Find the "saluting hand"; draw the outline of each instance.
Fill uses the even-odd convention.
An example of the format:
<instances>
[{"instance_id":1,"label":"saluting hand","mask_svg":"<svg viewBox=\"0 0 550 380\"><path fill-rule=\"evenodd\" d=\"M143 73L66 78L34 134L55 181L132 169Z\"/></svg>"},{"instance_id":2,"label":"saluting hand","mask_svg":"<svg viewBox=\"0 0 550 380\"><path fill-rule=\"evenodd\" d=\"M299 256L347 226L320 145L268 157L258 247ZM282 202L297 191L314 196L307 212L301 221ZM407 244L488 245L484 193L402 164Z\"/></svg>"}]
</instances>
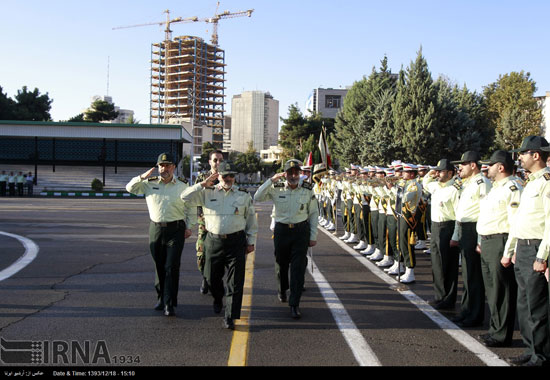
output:
<instances>
[{"instance_id":1,"label":"saluting hand","mask_svg":"<svg viewBox=\"0 0 550 380\"><path fill-rule=\"evenodd\" d=\"M272 182L276 182L283 177L286 177L286 172L281 172L283 173L278 173L274 175L271 179Z\"/></svg>"},{"instance_id":2,"label":"saluting hand","mask_svg":"<svg viewBox=\"0 0 550 380\"><path fill-rule=\"evenodd\" d=\"M141 179L147 179L156 169L156 167L154 167L150 169L146 172L141 175L140 176Z\"/></svg>"},{"instance_id":3,"label":"saluting hand","mask_svg":"<svg viewBox=\"0 0 550 380\"><path fill-rule=\"evenodd\" d=\"M218 177L218 173L216 172L217 173L213 173L207 178L202 182L201 181L201 186L205 187L209 187L213 185L215 181Z\"/></svg>"},{"instance_id":4,"label":"saluting hand","mask_svg":"<svg viewBox=\"0 0 550 380\"><path fill-rule=\"evenodd\" d=\"M255 247L254 245L247 245L245 254L248 254L254 251Z\"/></svg>"}]
</instances>

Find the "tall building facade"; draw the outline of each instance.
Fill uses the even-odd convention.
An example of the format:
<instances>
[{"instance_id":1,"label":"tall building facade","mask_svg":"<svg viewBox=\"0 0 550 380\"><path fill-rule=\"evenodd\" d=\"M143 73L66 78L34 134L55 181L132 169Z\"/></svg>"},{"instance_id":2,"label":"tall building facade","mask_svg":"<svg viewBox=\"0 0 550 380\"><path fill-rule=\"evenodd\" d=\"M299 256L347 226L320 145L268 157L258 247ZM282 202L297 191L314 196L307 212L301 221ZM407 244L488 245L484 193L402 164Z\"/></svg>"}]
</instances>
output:
<instances>
[{"instance_id":1,"label":"tall building facade","mask_svg":"<svg viewBox=\"0 0 550 380\"><path fill-rule=\"evenodd\" d=\"M194 155L201 155L203 142L212 142L216 147L221 149L223 144L224 111L225 97L225 52L217 46L209 44L199 37L189 36L179 36L174 39L152 44L151 55L151 91L150 124L179 124L183 121L192 122L193 148ZM204 138L211 134L211 141ZM211 129L207 134L205 128Z\"/></svg>"},{"instance_id":2,"label":"tall building facade","mask_svg":"<svg viewBox=\"0 0 550 380\"><path fill-rule=\"evenodd\" d=\"M254 149L258 152L271 146L277 145L278 139L279 113L279 102L268 93L260 91L249 91L232 97L231 122L231 150L242 152L246 152L251 141Z\"/></svg>"},{"instance_id":3,"label":"tall building facade","mask_svg":"<svg viewBox=\"0 0 550 380\"><path fill-rule=\"evenodd\" d=\"M338 111L342 108L345 97L348 91L348 89L317 88L312 91L306 102L306 114L319 113L326 118L336 118Z\"/></svg>"}]
</instances>

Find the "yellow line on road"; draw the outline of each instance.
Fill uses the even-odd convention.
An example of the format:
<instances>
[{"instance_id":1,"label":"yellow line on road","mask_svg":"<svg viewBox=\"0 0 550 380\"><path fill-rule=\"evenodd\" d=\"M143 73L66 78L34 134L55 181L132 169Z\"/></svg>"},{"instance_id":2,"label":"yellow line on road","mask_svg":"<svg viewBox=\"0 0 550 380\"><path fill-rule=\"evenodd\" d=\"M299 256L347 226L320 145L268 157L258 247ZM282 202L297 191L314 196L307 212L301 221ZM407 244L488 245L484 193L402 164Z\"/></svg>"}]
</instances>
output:
<instances>
[{"instance_id":1,"label":"yellow line on road","mask_svg":"<svg viewBox=\"0 0 550 380\"><path fill-rule=\"evenodd\" d=\"M255 250L247 255L245 278L245 282L243 292L243 299L240 319L234 321L235 323L235 328L232 339L228 362L228 366L246 366L247 362L249 338L249 328L250 314L252 302L253 271L254 267Z\"/></svg>"}]
</instances>

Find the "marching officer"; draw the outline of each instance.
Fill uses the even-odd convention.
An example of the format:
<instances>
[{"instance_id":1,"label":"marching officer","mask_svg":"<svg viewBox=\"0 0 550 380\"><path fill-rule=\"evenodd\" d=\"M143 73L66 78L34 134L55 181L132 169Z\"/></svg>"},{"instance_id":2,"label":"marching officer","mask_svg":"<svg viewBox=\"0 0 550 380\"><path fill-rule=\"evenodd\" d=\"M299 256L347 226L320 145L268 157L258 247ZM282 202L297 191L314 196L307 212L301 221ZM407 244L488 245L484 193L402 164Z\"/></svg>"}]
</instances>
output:
<instances>
[{"instance_id":1,"label":"marching officer","mask_svg":"<svg viewBox=\"0 0 550 380\"><path fill-rule=\"evenodd\" d=\"M524 187L514 221L511 226L509 235L501 262L503 266L507 267L514 263L514 270L518 288L517 307L518 323L523 340L527 348L524 354L509 360L513 364L533 366L538 365L548 364L550 359L549 286L544 274L548 267L548 256L550 248L548 244L550 228L548 215L550 215L550 169L546 165L550 149L548 142L541 136L529 136L524 139L520 148L513 152L520 152L519 159L521 165L525 170L530 172L527 183Z\"/></svg>"},{"instance_id":2,"label":"marching officer","mask_svg":"<svg viewBox=\"0 0 550 380\"><path fill-rule=\"evenodd\" d=\"M174 177L175 163L171 154L163 153L158 156L157 166L134 178L126 186L126 190L133 194L144 194L148 208L150 218L149 237L150 250L155 266L155 285L158 300L154 310L164 310L166 316L175 316L179 283L179 276L181 256L185 241L191 234L191 227L195 224L196 212L192 212L189 206L180 199L181 193L188 187L187 180ZM158 167L159 176L150 177L152 173Z\"/></svg>"},{"instance_id":3,"label":"marching officer","mask_svg":"<svg viewBox=\"0 0 550 380\"><path fill-rule=\"evenodd\" d=\"M225 328L234 330L234 319L240 319L245 276L246 255L254 250L258 226L254 208L250 194L244 189L235 187L236 168L229 162L223 162L219 165L217 173L213 173L204 181L185 190L181 196L184 201L188 202L193 206L201 206L204 214L205 227L208 232L204 241L205 253L205 261L204 274L207 280L210 291L214 299L213 308L215 313L220 313L223 306L223 298L225 293L226 306L223 322ZM224 276L227 267L227 273L226 284L224 293ZM216 179L220 182L216 186L212 185Z\"/></svg>"},{"instance_id":4,"label":"marching officer","mask_svg":"<svg viewBox=\"0 0 550 380\"><path fill-rule=\"evenodd\" d=\"M275 175L262 184L256 193L254 199L259 202L271 199L274 204L274 217L275 221L274 240L276 266L276 273L278 284L278 295L281 302L286 302L286 292L290 288L290 294L288 301L291 311L291 316L296 319L301 317L299 304L304 284L308 247L313 247L316 243L318 218L318 210L317 201L313 193L311 184L306 182L299 184L299 173L300 161L292 159L286 162L284 166L284 172ZM286 181L278 182L284 177ZM290 269L290 282L289 279L289 267Z\"/></svg>"},{"instance_id":5,"label":"marching officer","mask_svg":"<svg viewBox=\"0 0 550 380\"><path fill-rule=\"evenodd\" d=\"M488 194L491 188L491 184L488 178L482 175L479 153L474 151L466 151L458 162L453 160L452 164L459 164L459 175L463 182L459 191L460 197L455 207L456 225L451 244L460 247L462 262L462 275L464 286L464 290L461 302L461 313L452 320L462 327L480 326L483 322L485 306L485 295L481 270L481 262L480 255L476 250L478 238L476 228L479 212L479 201Z\"/></svg>"},{"instance_id":6,"label":"marching officer","mask_svg":"<svg viewBox=\"0 0 550 380\"><path fill-rule=\"evenodd\" d=\"M488 161L481 161L481 164L488 165L487 177L493 181L492 187L487 196L480 200L480 212L476 227L480 242L478 246L481 257L482 276L490 315L489 329L488 334L480 336L483 342L488 347L510 346L514 329L516 309L517 285L512 267L505 268L501 265L501 261L505 245L507 240L511 222L514 218L519 205L522 186L512 176L514 165L512 157L508 152L501 150L496 150Z\"/></svg>"},{"instance_id":7,"label":"marching officer","mask_svg":"<svg viewBox=\"0 0 550 380\"><path fill-rule=\"evenodd\" d=\"M196 243L197 261L197 266L202 275L202 280L200 290L202 294L208 294L208 284L204 275L204 264L205 260L204 251L204 241L208 232L205 227L203 211L200 205L197 209L197 214L198 234ZM210 153L208 162L210 166L210 170L202 173L196 178L195 184L201 183L211 175L217 173L219 165L224 161L223 153L219 150L215 150ZM212 182L215 186L218 182L217 178Z\"/></svg>"}]
</instances>

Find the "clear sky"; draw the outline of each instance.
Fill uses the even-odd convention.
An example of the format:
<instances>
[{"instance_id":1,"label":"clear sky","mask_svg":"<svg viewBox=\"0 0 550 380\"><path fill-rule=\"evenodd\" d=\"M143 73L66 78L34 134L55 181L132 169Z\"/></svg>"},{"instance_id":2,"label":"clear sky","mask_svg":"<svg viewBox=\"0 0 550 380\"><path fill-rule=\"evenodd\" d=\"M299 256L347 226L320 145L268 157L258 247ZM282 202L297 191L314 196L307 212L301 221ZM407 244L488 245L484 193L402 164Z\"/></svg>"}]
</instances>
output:
<instances>
[{"instance_id":1,"label":"clear sky","mask_svg":"<svg viewBox=\"0 0 550 380\"><path fill-rule=\"evenodd\" d=\"M510 1L506 0L222 0L218 11L254 10L252 16L221 20L218 27L219 43L226 54L226 111L230 113L232 96L245 91L258 90L270 92L279 102L280 116L287 117L290 104L297 103L303 112L306 101L313 88L345 88L371 72L386 54L392 73L408 66L421 47L434 79L443 74L452 81L479 92L503 74L523 70L530 73L537 85L537 96L550 91L550 36L548 20L550 0ZM36 87L53 99L51 114L55 121L65 120L80 113L89 106L93 95L111 95L117 106L135 111L136 119L143 123L149 123L151 43L164 40L164 28L156 25L114 30L113 27L165 21L164 10L169 9L172 17L212 17L216 8L216 0L16 0L0 0L0 85L11 98L25 85L32 90ZM177 23L172 25L173 35L195 35L210 41L212 26L207 23Z\"/></svg>"}]
</instances>

